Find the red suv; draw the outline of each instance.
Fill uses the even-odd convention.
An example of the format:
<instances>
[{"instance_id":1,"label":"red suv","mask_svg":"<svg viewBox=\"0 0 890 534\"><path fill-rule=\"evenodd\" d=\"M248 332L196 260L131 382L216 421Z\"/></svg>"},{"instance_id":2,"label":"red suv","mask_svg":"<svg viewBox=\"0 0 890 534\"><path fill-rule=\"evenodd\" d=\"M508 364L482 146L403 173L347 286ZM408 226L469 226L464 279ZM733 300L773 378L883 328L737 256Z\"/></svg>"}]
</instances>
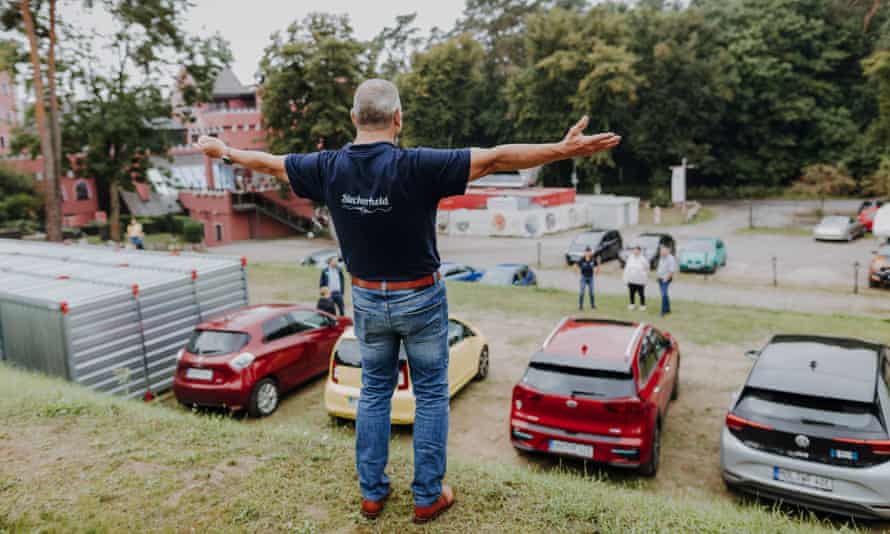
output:
<instances>
[{"instance_id":1,"label":"red suv","mask_svg":"<svg viewBox=\"0 0 890 534\"><path fill-rule=\"evenodd\" d=\"M246 410L253 417L265 416L274 412L283 393L327 371L332 348L345 329L353 324L350 318L338 318L308 307L273 304L246 307L206 322L197 327L187 345L177 355L178 362L173 385L174 395L180 403L190 406L224 407L232 411Z\"/></svg>"},{"instance_id":2,"label":"red suv","mask_svg":"<svg viewBox=\"0 0 890 534\"><path fill-rule=\"evenodd\" d=\"M616 466L638 468L646 476L654 476L658 468L663 421L669 404L678 395L680 355L676 341L671 336L648 325L596 319L566 318L560 323L533 357L521 382L514 387L510 419L512 443L517 449L582 458Z\"/></svg>"}]
</instances>

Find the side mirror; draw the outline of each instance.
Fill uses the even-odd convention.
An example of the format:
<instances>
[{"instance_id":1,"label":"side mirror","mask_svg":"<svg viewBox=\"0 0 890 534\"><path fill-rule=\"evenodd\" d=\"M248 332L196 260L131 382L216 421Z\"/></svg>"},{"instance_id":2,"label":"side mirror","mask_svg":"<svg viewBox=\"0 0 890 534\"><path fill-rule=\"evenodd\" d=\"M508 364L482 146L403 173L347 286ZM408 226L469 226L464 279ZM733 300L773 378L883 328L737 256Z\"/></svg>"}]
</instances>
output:
<instances>
[{"instance_id":1,"label":"side mirror","mask_svg":"<svg viewBox=\"0 0 890 534\"><path fill-rule=\"evenodd\" d=\"M759 350L750 350L745 352L745 356L750 359L755 361L759 358L760 352Z\"/></svg>"}]
</instances>

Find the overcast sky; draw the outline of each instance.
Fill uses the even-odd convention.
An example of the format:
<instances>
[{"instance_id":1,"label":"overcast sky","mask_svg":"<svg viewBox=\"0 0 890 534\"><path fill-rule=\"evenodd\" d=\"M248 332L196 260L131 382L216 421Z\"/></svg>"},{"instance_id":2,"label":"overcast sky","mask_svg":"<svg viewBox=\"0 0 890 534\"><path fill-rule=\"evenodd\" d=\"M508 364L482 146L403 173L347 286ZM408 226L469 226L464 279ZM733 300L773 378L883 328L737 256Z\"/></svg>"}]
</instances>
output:
<instances>
[{"instance_id":1,"label":"overcast sky","mask_svg":"<svg viewBox=\"0 0 890 534\"><path fill-rule=\"evenodd\" d=\"M425 33L435 26L445 30L450 29L463 11L464 0L326 0L318 1L296 0L195 0L196 6L189 13L188 33L207 33L220 32L230 42L234 57L233 69L243 83L252 83L260 57L273 32L284 28L295 20L300 20L310 12L317 11L348 15L358 39L370 39L384 27L394 25L395 16L415 12L419 13L415 24Z\"/></svg>"}]
</instances>

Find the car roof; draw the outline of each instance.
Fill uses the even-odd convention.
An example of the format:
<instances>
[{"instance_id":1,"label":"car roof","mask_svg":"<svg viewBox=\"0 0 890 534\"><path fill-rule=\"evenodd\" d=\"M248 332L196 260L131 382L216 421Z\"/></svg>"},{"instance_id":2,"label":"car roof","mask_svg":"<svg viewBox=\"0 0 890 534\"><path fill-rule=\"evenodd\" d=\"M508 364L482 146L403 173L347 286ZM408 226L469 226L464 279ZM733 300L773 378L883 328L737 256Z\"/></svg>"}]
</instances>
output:
<instances>
[{"instance_id":1,"label":"car roof","mask_svg":"<svg viewBox=\"0 0 890 534\"><path fill-rule=\"evenodd\" d=\"M216 330L247 331L254 326L260 324L266 320L288 311L301 310L315 311L313 307L288 304L275 303L254 305L230 311L201 323L197 328L201 329Z\"/></svg>"},{"instance_id":2,"label":"car roof","mask_svg":"<svg viewBox=\"0 0 890 534\"><path fill-rule=\"evenodd\" d=\"M817 396L869 403L874 400L881 345L856 339L806 335L780 335L773 338L762 351L749 376L748 386L803 395Z\"/></svg>"},{"instance_id":3,"label":"car roof","mask_svg":"<svg viewBox=\"0 0 890 534\"><path fill-rule=\"evenodd\" d=\"M532 363L541 363L597 370L604 370L620 372L630 372L637 343L646 325L637 323L600 319L567 317L560 322L537 353L532 358Z\"/></svg>"}]
</instances>

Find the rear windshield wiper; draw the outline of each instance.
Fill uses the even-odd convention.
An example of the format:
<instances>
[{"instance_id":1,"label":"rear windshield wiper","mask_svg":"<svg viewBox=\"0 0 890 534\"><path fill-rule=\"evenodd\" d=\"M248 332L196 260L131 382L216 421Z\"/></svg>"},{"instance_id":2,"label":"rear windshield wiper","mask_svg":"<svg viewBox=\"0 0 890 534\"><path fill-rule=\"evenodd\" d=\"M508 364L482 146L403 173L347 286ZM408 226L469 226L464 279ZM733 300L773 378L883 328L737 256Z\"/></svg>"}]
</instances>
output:
<instances>
[{"instance_id":1,"label":"rear windshield wiper","mask_svg":"<svg viewBox=\"0 0 890 534\"><path fill-rule=\"evenodd\" d=\"M824 421L804 418L799 421L804 424L814 425L827 426L837 426L836 424L828 421Z\"/></svg>"},{"instance_id":2,"label":"rear windshield wiper","mask_svg":"<svg viewBox=\"0 0 890 534\"><path fill-rule=\"evenodd\" d=\"M578 396L582 396L601 397L605 395L597 392L578 390L574 390L570 393L572 397Z\"/></svg>"}]
</instances>

